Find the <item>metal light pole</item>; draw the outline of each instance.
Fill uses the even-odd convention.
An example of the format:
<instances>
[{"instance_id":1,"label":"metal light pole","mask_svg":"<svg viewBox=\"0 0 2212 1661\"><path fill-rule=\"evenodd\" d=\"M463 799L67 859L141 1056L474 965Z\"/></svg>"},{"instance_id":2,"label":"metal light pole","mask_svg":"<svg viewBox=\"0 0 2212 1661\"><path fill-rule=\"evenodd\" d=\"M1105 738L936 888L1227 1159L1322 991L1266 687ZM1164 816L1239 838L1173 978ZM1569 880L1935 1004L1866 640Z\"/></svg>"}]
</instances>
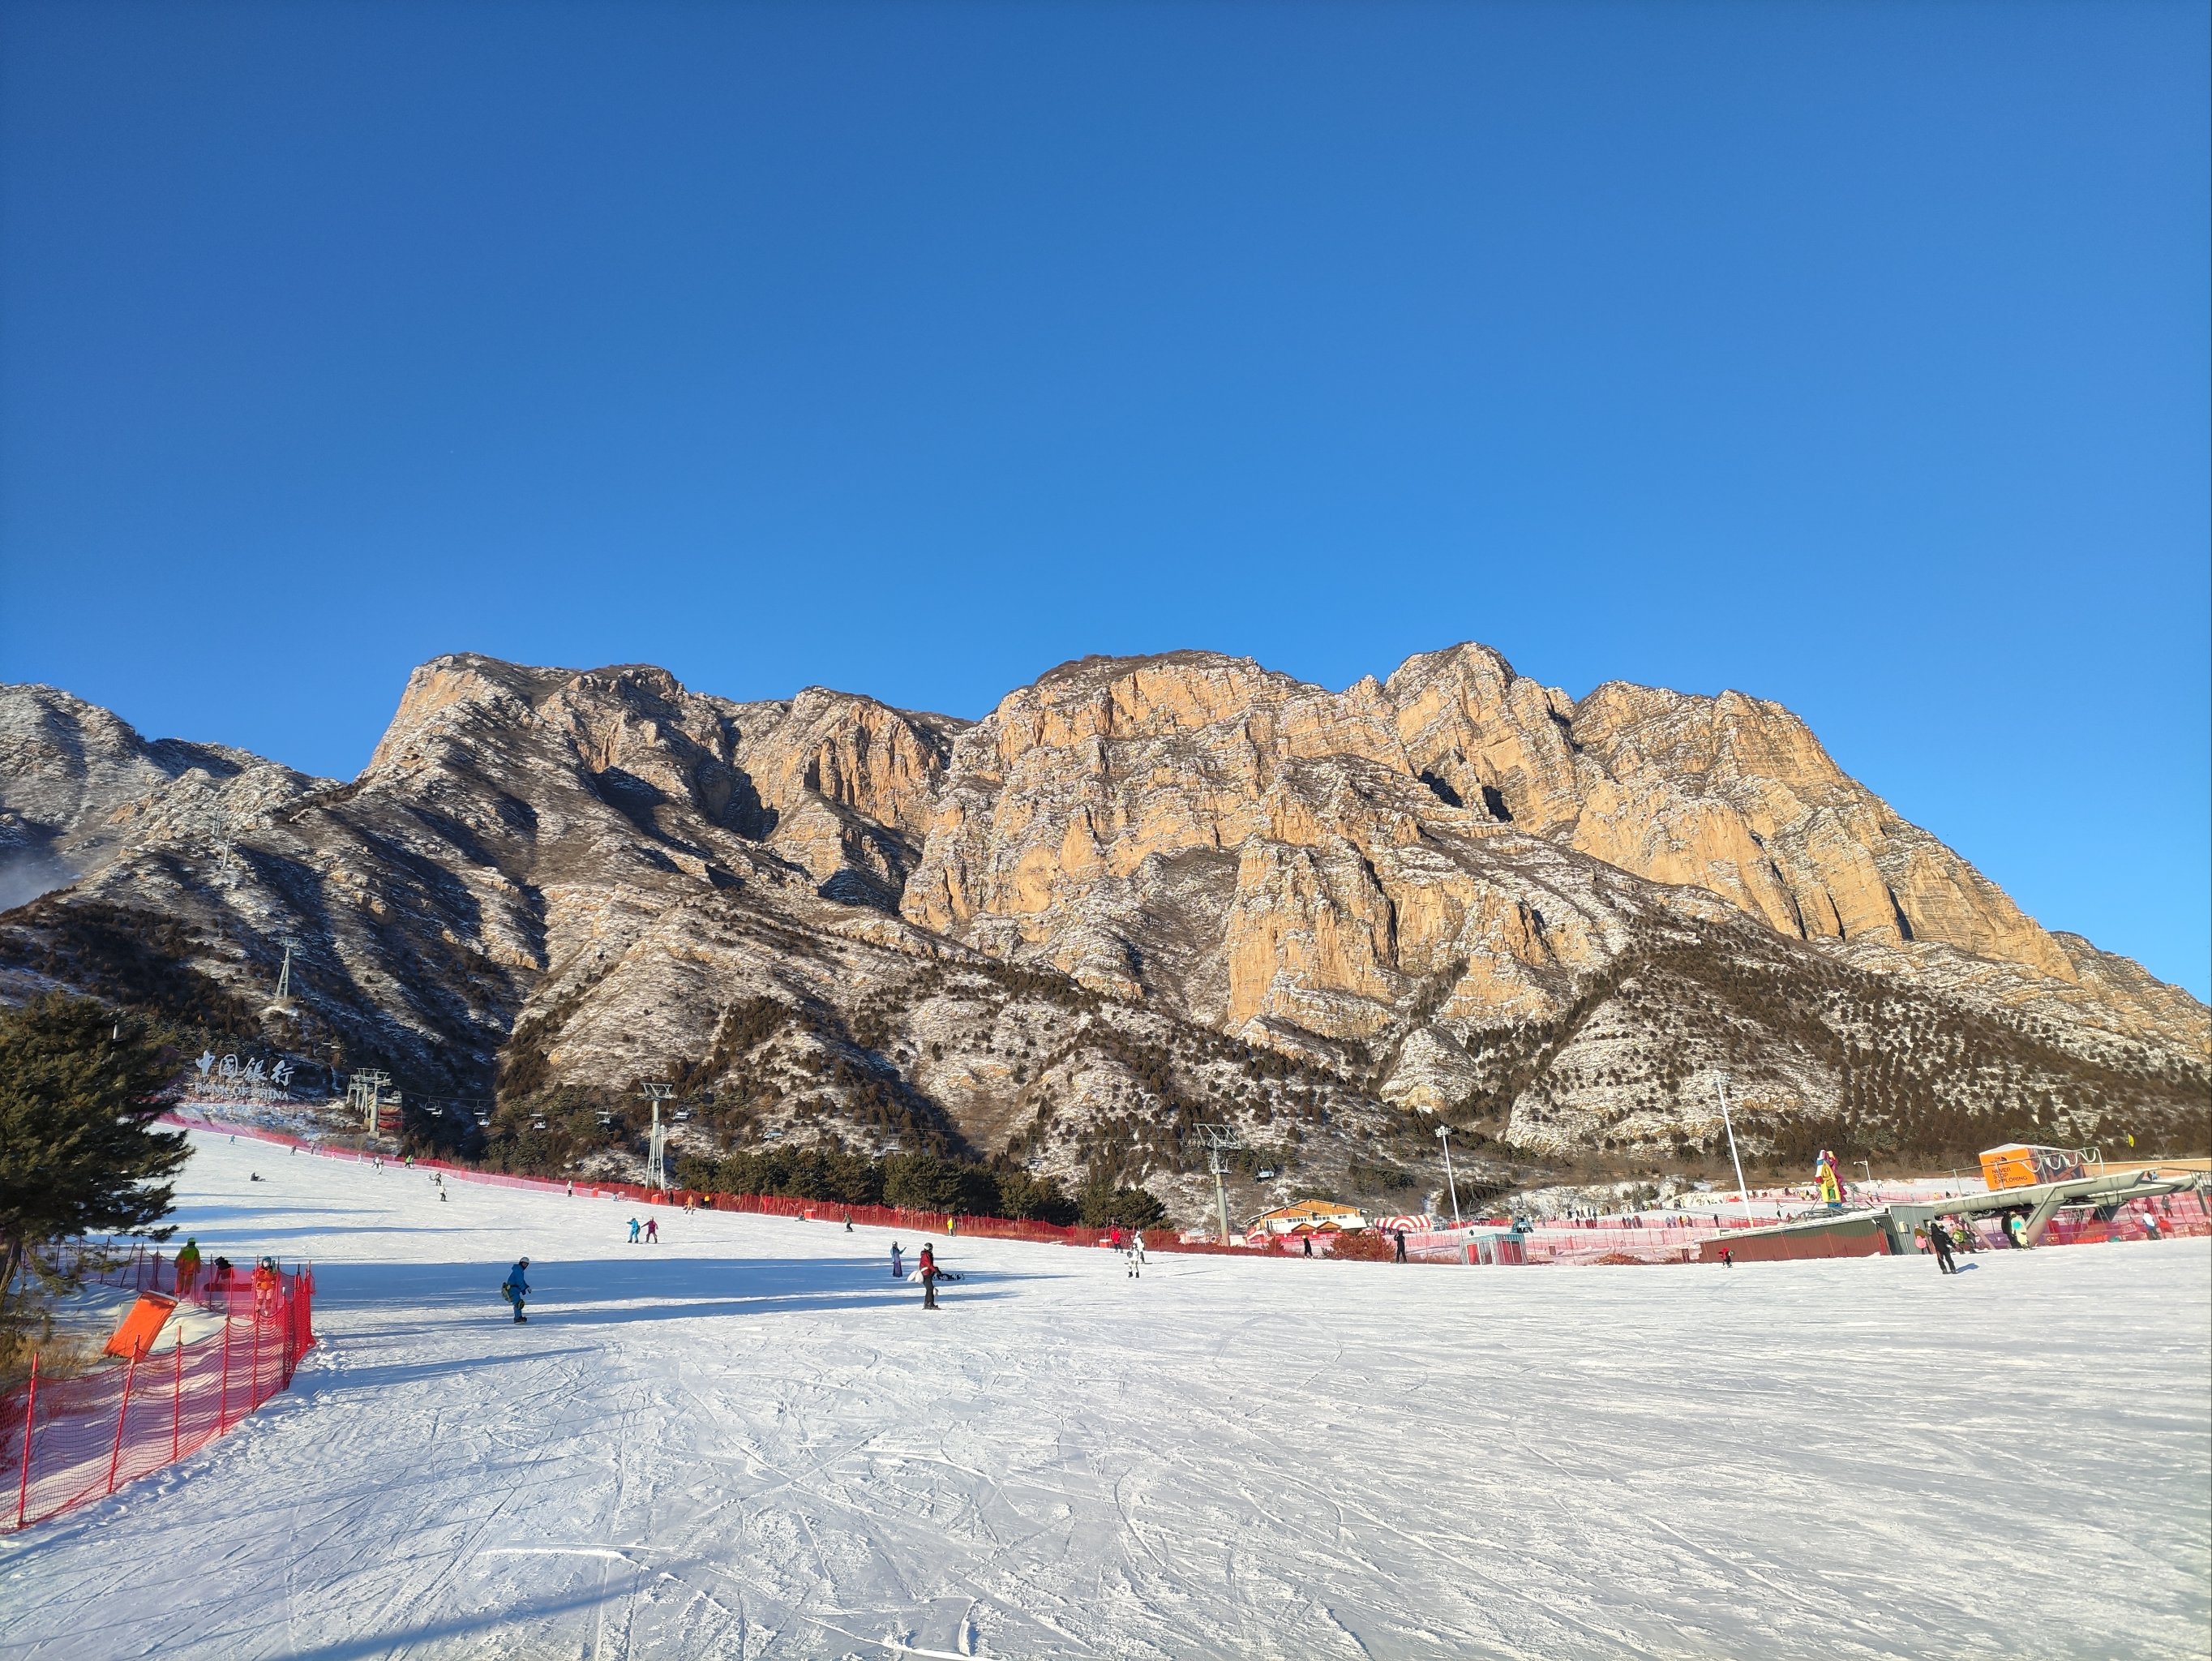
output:
<instances>
[{"instance_id":1,"label":"metal light pole","mask_svg":"<svg viewBox=\"0 0 2212 1661\"><path fill-rule=\"evenodd\" d=\"M1462 1220L1456 1196L1455 1181L1450 1159L1449 1145L1449 1126L1439 1124L1436 1129L1443 1150L1451 1200L1454 1224L1459 1225Z\"/></svg>"},{"instance_id":2,"label":"metal light pole","mask_svg":"<svg viewBox=\"0 0 2212 1661\"><path fill-rule=\"evenodd\" d=\"M1739 1194L1747 1222L1753 1221L1725 1094L1728 1075L1724 1073L1716 1074L1716 1086L1734 1168L1738 1179Z\"/></svg>"}]
</instances>

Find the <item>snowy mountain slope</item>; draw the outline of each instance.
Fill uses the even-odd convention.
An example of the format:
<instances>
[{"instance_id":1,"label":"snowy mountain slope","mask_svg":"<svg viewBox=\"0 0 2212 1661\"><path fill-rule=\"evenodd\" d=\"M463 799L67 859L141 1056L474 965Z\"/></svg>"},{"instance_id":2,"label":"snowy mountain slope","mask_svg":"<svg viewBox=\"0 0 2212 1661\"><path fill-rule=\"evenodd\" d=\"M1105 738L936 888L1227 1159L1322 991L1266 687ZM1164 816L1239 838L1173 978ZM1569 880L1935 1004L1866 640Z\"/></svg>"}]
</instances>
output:
<instances>
[{"instance_id":1,"label":"snowy mountain slope","mask_svg":"<svg viewBox=\"0 0 2212 1661\"><path fill-rule=\"evenodd\" d=\"M2011 1139L2203 1148L2212 1011L2127 962L2036 926L1954 854L1898 818L1778 705L1607 686L1577 704L1469 645L1336 692L1202 651L1063 665L972 724L814 688L781 702L732 703L643 665L573 672L458 654L417 669L369 766L343 786L209 746L147 742L112 715L44 687L0 688L0 863L16 859L21 892L76 879L0 918L0 1001L60 986L155 1011L218 1053L283 1047L319 1082L368 1066L392 1074L410 1136L518 1169L638 1167L640 1080L672 1080L688 1105L677 1152L695 1159L799 1147L1003 1159L1064 1186L1140 1182L1186 1221L1212 1200L1193 1125L1233 1123L1256 1153L1231 1198L1242 1214L1318 1190L1393 1212L1440 1203L1435 1116L1460 1129L1479 1186L1721 1168L1715 1074L1729 1073L1748 1155L1801 1172L1813 1151L1941 1167ZM288 939L296 943L283 1007L271 1001Z\"/></svg>"},{"instance_id":2,"label":"snowy mountain slope","mask_svg":"<svg viewBox=\"0 0 2212 1661\"><path fill-rule=\"evenodd\" d=\"M285 1398L179 1469L0 1547L0 1657L234 1658L1000 1656L1004 1657L1978 1656L2201 1653L2212 1529L2212 1427L2206 1405L2212 1258L2200 1241L1985 1256L1955 1280L1902 1259L1709 1269L1473 1269L1160 1257L1134 1282L1109 1253L940 1239L963 1280L933 1316L886 1272L887 1236L763 1218L667 1216L659 1248L622 1245L626 1206L455 1183L443 1203L422 1178L196 1136L177 1218L210 1254L272 1250L317 1262L324 1345ZM493 1287L523 1251L538 1294L528 1327L509 1324Z\"/></svg>"}]
</instances>

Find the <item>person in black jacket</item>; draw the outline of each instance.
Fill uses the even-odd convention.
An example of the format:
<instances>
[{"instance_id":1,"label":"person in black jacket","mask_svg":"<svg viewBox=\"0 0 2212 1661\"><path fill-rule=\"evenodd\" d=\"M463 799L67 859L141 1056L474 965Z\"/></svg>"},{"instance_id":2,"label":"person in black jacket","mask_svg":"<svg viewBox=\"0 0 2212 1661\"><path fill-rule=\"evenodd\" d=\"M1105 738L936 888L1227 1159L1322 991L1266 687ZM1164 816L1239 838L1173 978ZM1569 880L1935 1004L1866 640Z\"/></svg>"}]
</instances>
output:
<instances>
[{"instance_id":1,"label":"person in black jacket","mask_svg":"<svg viewBox=\"0 0 2212 1661\"><path fill-rule=\"evenodd\" d=\"M1937 1259L1940 1272L1946 1274L1956 1273L1952 1244L1948 1232L1941 1219L1932 1219L1927 1226L1926 1236L1929 1250Z\"/></svg>"}]
</instances>

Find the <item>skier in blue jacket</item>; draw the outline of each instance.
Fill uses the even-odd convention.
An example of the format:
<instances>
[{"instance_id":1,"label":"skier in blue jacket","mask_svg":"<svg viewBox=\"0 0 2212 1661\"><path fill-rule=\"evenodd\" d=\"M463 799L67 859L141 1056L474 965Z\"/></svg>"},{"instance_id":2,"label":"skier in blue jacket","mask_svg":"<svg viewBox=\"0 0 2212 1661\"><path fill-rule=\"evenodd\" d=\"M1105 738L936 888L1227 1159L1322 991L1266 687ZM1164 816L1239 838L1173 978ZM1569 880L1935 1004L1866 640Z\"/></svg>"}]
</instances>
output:
<instances>
[{"instance_id":1,"label":"skier in blue jacket","mask_svg":"<svg viewBox=\"0 0 2212 1661\"><path fill-rule=\"evenodd\" d=\"M513 1266L501 1288L501 1296L512 1305L514 1311L514 1321L518 1323L527 1323L524 1310L525 1300L531 1292L525 1275L531 1261L526 1256L521 1258Z\"/></svg>"}]
</instances>

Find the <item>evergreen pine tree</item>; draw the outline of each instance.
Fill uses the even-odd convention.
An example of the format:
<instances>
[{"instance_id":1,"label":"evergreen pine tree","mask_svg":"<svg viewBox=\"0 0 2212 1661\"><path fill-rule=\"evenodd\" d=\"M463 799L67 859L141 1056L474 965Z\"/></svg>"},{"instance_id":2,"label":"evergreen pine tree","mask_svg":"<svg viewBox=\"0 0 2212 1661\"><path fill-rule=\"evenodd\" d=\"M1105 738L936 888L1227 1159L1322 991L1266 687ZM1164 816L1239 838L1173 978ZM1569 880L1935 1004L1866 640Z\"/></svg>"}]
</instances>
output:
<instances>
[{"instance_id":1,"label":"evergreen pine tree","mask_svg":"<svg viewBox=\"0 0 2212 1661\"><path fill-rule=\"evenodd\" d=\"M0 1011L0 1343L14 1337L52 1281L50 1247L62 1239L93 1232L147 1232L172 1208L173 1177L189 1157L183 1134L157 1129L158 1093L176 1073L176 1057L143 1021L108 1011L95 1001L51 995L20 1009Z\"/></svg>"}]
</instances>

